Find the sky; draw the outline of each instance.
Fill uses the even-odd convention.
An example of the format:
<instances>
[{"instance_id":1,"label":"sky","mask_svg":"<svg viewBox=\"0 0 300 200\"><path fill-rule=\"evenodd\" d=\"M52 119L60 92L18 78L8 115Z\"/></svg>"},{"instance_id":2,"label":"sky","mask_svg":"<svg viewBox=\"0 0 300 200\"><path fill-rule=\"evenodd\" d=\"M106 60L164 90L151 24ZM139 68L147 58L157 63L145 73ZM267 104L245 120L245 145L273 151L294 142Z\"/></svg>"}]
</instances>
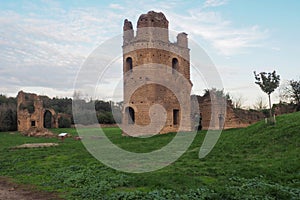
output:
<instances>
[{"instance_id":1,"label":"sky","mask_svg":"<svg viewBox=\"0 0 300 200\"><path fill-rule=\"evenodd\" d=\"M300 47L300 1L296 0L263 0L172 0L166 1L152 0L144 1L140 0L86 1L82 0L74 1L68 0L62 1L39 0L35 1L0 1L0 93L9 96L16 96L18 91L22 90L52 97L71 97L74 92L74 82L80 69L90 54L101 44L113 37L122 34L123 22L126 18L133 22L134 29L139 16L151 10L163 12L169 21L169 29L178 32L187 32L189 40L194 41L202 47L215 65L222 79L225 92L229 92L233 99L242 97L244 106L250 107L260 97L268 98L254 82L253 70L259 72L263 71L270 72L274 70L281 76L281 83L291 79L300 79L299 63ZM117 82L122 75L122 65L120 61L118 66L113 70L108 71L111 82ZM97 98L108 100L112 97L113 88L107 87L106 91L101 93ZM195 87L193 93L202 94L205 88ZM192 82L196 85L199 80L192 70ZM279 102L278 91L273 94L274 102Z\"/></svg>"}]
</instances>

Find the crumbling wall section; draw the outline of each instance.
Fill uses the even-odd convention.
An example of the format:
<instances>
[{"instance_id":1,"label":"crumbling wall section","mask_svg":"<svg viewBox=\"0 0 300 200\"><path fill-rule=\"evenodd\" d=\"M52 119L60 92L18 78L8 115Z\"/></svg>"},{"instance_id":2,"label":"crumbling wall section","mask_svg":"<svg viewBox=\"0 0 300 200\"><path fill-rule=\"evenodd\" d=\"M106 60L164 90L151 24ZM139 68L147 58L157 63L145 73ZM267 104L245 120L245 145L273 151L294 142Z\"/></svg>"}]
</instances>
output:
<instances>
[{"instance_id":1,"label":"crumbling wall section","mask_svg":"<svg viewBox=\"0 0 300 200\"><path fill-rule=\"evenodd\" d=\"M213 104L210 95L206 95L202 96L197 96L198 101L202 120L201 119L202 128L206 130L209 129L219 129L223 128L225 129L246 127L263 119L264 119L264 114L261 112L253 110L235 109L232 104L231 100L227 100L226 107L225 105L226 111L220 108L212 109L213 106L216 107L222 105L217 102ZM224 123L224 127L221 127L221 120L225 120ZM213 110L220 112L218 113L213 113Z\"/></svg>"},{"instance_id":2,"label":"crumbling wall section","mask_svg":"<svg viewBox=\"0 0 300 200\"><path fill-rule=\"evenodd\" d=\"M48 112L47 111L51 113L51 128L57 128L58 124L57 115L53 109L49 108L44 108L43 103L43 102L39 97L38 95L31 93L26 93L22 91L20 91L17 96L17 115L18 131L22 132L24 133L29 131L30 130L44 130L44 125L45 121L44 120L45 112Z\"/></svg>"}]
</instances>

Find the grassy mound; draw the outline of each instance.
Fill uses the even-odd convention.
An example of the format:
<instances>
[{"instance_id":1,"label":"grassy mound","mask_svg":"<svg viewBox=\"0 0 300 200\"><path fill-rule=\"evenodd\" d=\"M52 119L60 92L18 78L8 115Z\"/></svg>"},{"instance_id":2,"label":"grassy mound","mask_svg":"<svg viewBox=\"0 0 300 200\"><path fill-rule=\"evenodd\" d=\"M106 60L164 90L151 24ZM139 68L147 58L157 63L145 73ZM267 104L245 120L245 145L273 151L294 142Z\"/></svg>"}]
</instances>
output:
<instances>
[{"instance_id":1,"label":"grassy mound","mask_svg":"<svg viewBox=\"0 0 300 200\"><path fill-rule=\"evenodd\" d=\"M201 130L186 153L174 163L158 171L140 174L132 174L120 172L109 168L98 161L89 154L80 141L68 137L63 143L54 138L38 138L24 137L19 134L0 133L0 176L12 177L16 182L35 185L40 190L55 191L68 199L298 199L300 195L300 162L299 158L300 124L300 112L277 117L277 126L266 126L263 121L243 129L233 129L224 131L215 147L209 155L203 159L198 158L199 150L206 132ZM162 147L172 140L175 134L160 135L145 139L122 137L120 129L116 128L105 128L106 135L117 145L133 152L149 152ZM42 143L45 142L60 142L59 146L48 148L26 149L11 149L11 147L27 143ZM53 129L53 133L67 132L76 137L76 129ZM89 131L96 131L94 128Z\"/></svg>"}]
</instances>

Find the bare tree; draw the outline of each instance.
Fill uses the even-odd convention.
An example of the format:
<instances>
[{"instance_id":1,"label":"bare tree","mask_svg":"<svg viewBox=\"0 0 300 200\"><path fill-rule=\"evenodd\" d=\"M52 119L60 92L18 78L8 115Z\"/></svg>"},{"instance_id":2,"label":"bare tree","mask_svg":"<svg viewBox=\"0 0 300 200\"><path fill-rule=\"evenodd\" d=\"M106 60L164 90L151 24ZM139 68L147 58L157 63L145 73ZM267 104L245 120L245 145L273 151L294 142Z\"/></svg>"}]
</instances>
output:
<instances>
[{"instance_id":1,"label":"bare tree","mask_svg":"<svg viewBox=\"0 0 300 200\"><path fill-rule=\"evenodd\" d=\"M267 103L264 101L262 96L259 96L256 101L254 105L253 106L255 110L261 111L267 108Z\"/></svg>"},{"instance_id":2,"label":"bare tree","mask_svg":"<svg viewBox=\"0 0 300 200\"><path fill-rule=\"evenodd\" d=\"M300 105L300 80L293 80L293 79L284 83L280 88L280 92L279 96L281 100L288 101L295 104Z\"/></svg>"},{"instance_id":3,"label":"bare tree","mask_svg":"<svg viewBox=\"0 0 300 200\"><path fill-rule=\"evenodd\" d=\"M280 85L278 89L278 96L280 100L280 102L283 102L290 103L291 101L290 97L287 91L290 89L288 89L289 87L289 81L285 80L280 84Z\"/></svg>"},{"instance_id":4,"label":"bare tree","mask_svg":"<svg viewBox=\"0 0 300 200\"><path fill-rule=\"evenodd\" d=\"M238 94L235 96L233 96L232 101L234 108L239 109L243 108L244 102L245 104L245 99L243 95L242 94Z\"/></svg>"}]
</instances>

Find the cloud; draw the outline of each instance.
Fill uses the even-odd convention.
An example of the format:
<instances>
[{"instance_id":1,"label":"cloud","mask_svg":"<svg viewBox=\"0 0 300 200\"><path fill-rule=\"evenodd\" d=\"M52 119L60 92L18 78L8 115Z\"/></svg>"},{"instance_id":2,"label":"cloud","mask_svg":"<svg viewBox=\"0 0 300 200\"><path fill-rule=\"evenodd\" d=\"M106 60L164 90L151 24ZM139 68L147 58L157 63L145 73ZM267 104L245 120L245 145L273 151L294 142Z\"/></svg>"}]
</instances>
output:
<instances>
[{"instance_id":1,"label":"cloud","mask_svg":"<svg viewBox=\"0 0 300 200\"><path fill-rule=\"evenodd\" d=\"M189 10L188 14L184 16L172 13L169 13L171 17L171 26L176 30L183 30L188 33L194 37L201 37L206 41L220 54L226 56L234 55L244 53L248 48L261 47L263 39L267 38L268 34L268 30L264 30L257 25L254 25L246 27L235 27L231 21L223 19L221 15L217 12L209 11L204 11L198 8L199 9L195 9Z\"/></svg>"},{"instance_id":2,"label":"cloud","mask_svg":"<svg viewBox=\"0 0 300 200\"><path fill-rule=\"evenodd\" d=\"M204 7L216 7L224 5L227 3L227 0L206 0L204 4Z\"/></svg>"},{"instance_id":3,"label":"cloud","mask_svg":"<svg viewBox=\"0 0 300 200\"><path fill-rule=\"evenodd\" d=\"M110 8L119 10L123 10L125 8L123 7L119 4L110 4L109 7Z\"/></svg>"},{"instance_id":4,"label":"cloud","mask_svg":"<svg viewBox=\"0 0 300 200\"><path fill-rule=\"evenodd\" d=\"M10 85L14 85L15 90L22 88L52 87L55 90L47 90L48 92L66 89L72 89L74 80L77 72L84 61L89 54L99 43L116 34L120 32L121 27L118 23L122 24L123 16L117 13L107 11L103 19L103 13L99 10L90 8L88 9L73 9L63 15L65 17L60 17L62 11L58 9L58 11L55 16L48 17L42 14L36 14L26 15L11 11L0 11L0 55L1 53L0 68L1 73L0 82L1 87L11 88ZM2 91L8 93L16 93L16 91L12 92L3 89ZM110 22L115 20L115 24Z\"/></svg>"},{"instance_id":5,"label":"cloud","mask_svg":"<svg viewBox=\"0 0 300 200\"><path fill-rule=\"evenodd\" d=\"M183 1L175 0L166 2L151 0L147 3L139 1L126 1L118 4L114 3L92 7L82 6L65 8L59 3L51 1L45 1L41 4L27 3L24 7L25 11L9 10L0 10L0 71L1 75L0 79L1 91L10 94L16 93L20 88L31 89L35 92L41 91L40 87L45 87L50 96L56 96L51 92L66 91L72 90L74 81L78 70L85 60L94 49L104 41L111 37L122 33L122 22L126 18L132 21L135 27L138 16L150 10L163 11L170 22L170 29L184 31L194 37L200 37L221 55L235 55L245 51L250 48L261 46L261 40L267 37L267 31L256 25L237 28L232 21L226 19L219 13L203 9L203 4L194 3L195 8L181 12L175 11L184 5ZM205 2L205 7L222 6L228 1L210 0ZM112 70L110 75L111 81L117 80L120 73ZM102 94L106 97L110 94ZM66 95L71 94L67 91Z\"/></svg>"},{"instance_id":6,"label":"cloud","mask_svg":"<svg viewBox=\"0 0 300 200\"><path fill-rule=\"evenodd\" d=\"M271 49L275 51L280 51L282 49L279 47L272 47Z\"/></svg>"}]
</instances>

